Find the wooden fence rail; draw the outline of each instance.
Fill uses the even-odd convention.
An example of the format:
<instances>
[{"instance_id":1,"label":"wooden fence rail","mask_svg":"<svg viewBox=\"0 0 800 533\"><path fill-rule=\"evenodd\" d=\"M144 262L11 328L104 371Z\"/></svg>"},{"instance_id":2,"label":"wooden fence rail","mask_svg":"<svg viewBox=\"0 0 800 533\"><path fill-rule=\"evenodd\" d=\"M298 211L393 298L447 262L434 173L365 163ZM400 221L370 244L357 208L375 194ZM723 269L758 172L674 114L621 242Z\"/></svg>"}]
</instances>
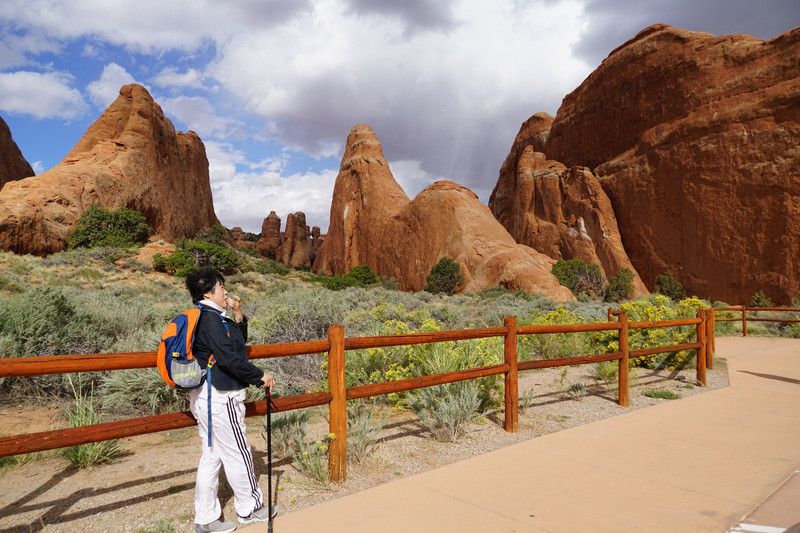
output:
<instances>
[{"instance_id":1,"label":"wooden fence rail","mask_svg":"<svg viewBox=\"0 0 800 533\"><path fill-rule=\"evenodd\" d=\"M747 336L748 332L747 325L747 321L794 323L800 323L800 319L792 318L747 316L747 312L757 312L761 311L774 312L779 312L800 313L800 308L770 307L750 307L744 305L721 308L713 308L712 313L712 320L721 322L730 321L742 321L742 330L743 336ZM720 311L736 311L741 313L740 318L732 317L715 318L715 313Z\"/></svg>"},{"instance_id":2,"label":"wooden fence rail","mask_svg":"<svg viewBox=\"0 0 800 533\"><path fill-rule=\"evenodd\" d=\"M701 311L696 318L655 322L629 322L624 312L609 310L609 322L584 324L533 326L518 326L514 317L506 317L503 327L383 336L346 338L342 326L330 326L327 340L248 346L248 356L253 359L295 356L327 352L328 370L328 391L273 399L279 412L328 404L330 431L335 437L330 446L329 464L331 481L346 480L347 424L346 401L354 399L372 397L426 387L504 374L505 430L514 433L518 428L518 371L619 360L618 403L624 406L629 404L628 370L630 357L694 349L698 349L697 380L705 386L705 368L710 366L712 352L705 347L713 341L712 312ZM395 381L347 387L345 383L345 354L350 350L477 339L503 336L504 363ZM79 427L12 436L0 437L0 457L46 450L192 426L197 423L188 411L151 416ZM130 353L67 355L0 359L0 378L64 373L156 367L156 352L134 352ZM518 335L558 334L590 332L617 331L619 350L611 353L552 359L519 361L517 351ZM629 329L677 327L696 325L697 342L631 351L628 346ZM246 416L266 415L266 401L246 403Z\"/></svg>"}]
</instances>

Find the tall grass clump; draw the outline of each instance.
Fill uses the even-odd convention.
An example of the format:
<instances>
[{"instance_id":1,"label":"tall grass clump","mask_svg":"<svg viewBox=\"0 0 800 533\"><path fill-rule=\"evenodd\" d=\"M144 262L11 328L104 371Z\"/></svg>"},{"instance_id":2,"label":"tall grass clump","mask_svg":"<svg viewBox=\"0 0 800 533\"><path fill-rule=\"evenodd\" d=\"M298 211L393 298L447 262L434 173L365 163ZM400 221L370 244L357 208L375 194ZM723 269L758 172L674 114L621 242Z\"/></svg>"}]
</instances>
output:
<instances>
[{"instance_id":1,"label":"tall grass clump","mask_svg":"<svg viewBox=\"0 0 800 533\"><path fill-rule=\"evenodd\" d=\"M83 468L113 461L122 452L118 439L83 444L65 448L62 453L76 467ZM68 380L74 393L74 404L67 414L70 428L99 424L102 420L100 415L94 404L94 395L93 384L89 389L88 395L82 388L82 381L79 377L78 387L76 389L70 377Z\"/></svg>"},{"instance_id":2,"label":"tall grass clump","mask_svg":"<svg viewBox=\"0 0 800 533\"><path fill-rule=\"evenodd\" d=\"M348 428L348 445L347 450L348 458L356 462L362 461L377 449L379 435L386 423L386 417L381 414L377 403L363 400L357 400L349 403L347 408Z\"/></svg>"},{"instance_id":3,"label":"tall grass clump","mask_svg":"<svg viewBox=\"0 0 800 533\"><path fill-rule=\"evenodd\" d=\"M278 457L291 457L294 450L299 449L306 440L307 428L311 413L309 409L298 409L291 411L276 413L270 422L272 433L273 452ZM267 428L267 421L265 419L262 426L265 432ZM267 436L266 433L262 433L262 437L266 440Z\"/></svg>"},{"instance_id":4,"label":"tall grass clump","mask_svg":"<svg viewBox=\"0 0 800 533\"><path fill-rule=\"evenodd\" d=\"M607 389L618 382L619 361L603 361L592 364L588 367L590 377L597 383L602 382Z\"/></svg>"}]
</instances>

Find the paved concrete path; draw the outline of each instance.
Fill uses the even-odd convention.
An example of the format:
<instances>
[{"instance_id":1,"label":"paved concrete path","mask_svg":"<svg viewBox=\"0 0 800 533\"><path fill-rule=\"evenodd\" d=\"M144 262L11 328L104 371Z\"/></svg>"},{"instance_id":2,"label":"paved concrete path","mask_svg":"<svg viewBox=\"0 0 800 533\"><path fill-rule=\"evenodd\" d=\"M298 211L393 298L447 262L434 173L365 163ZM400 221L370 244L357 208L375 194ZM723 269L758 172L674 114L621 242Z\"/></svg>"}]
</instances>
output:
<instances>
[{"instance_id":1,"label":"paved concrete path","mask_svg":"<svg viewBox=\"0 0 800 533\"><path fill-rule=\"evenodd\" d=\"M717 338L717 356L728 359L730 387L640 410L523 442L497 451L277 517L272 527L276 533L339 532L357 533L538 532L671 532L782 531L800 522L800 480L792 476L800 466L800 339ZM267 530L265 523L239 529L248 533Z\"/></svg>"}]
</instances>

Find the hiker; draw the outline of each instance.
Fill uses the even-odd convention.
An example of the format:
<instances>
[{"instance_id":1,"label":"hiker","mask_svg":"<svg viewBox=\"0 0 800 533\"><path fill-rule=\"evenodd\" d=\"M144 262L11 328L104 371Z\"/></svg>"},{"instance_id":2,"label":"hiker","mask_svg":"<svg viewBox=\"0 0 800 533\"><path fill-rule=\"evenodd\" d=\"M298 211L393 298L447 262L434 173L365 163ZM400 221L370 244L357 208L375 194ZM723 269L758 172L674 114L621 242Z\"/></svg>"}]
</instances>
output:
<instances>
[{"instance_id":1,"label":"hiker","mask_svg":"<svg viewBox=\"0 0 800 533\"><path fill-rule=\"evenodd\" d=\"M222 522L222 511L217 493L220 466L224 467L227 480L232 490L239 524L269 521L269 505L264 506L262 493L255 475L251 450L246 438L244 399L247 386L252 385L266 388L270 394L276 380L248 361L246 352L247 320L242 311L240 298L227 292L223 275L212 268L203 268L187 277L186 286L194 303L203 306L195 331L193 354L204 367L212 353L216 362L209 372L211 387L202 386L193 390L190 399L191 412L197 420L202 447L202 454L198 466L195 491L195 513L196 533L226 533L236 530L234 522ZM208 440L208 389L211 393L211 441ZM227 316L226 309L230 310L232 318Z\"/></svg>"}]
</instances>

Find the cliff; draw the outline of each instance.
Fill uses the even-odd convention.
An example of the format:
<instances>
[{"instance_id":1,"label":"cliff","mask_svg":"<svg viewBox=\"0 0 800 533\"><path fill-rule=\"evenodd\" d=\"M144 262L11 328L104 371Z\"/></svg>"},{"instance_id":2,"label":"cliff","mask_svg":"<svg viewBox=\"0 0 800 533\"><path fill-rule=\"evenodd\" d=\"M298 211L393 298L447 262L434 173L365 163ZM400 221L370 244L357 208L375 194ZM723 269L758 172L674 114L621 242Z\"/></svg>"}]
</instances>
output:
<instances>
[{"instance_id":1,"label":"cliff","mask_svg":"<svg viewBox=\"0 0 800 533\"><path fill-rule=\"evenodd\" d=\"M194 132L178 133L144 87L133 84L122 87L119 96L91 126L65 158L54 168L39 175L7 183L0 192L0 249L43 256L64 249L70 232L83 212L94 203L109 210L128 208L142 212L156 235L170 241L186 236L193 237L200 231L218 222L214 211L204 144Z\"/></svg>"}]
</instances>

